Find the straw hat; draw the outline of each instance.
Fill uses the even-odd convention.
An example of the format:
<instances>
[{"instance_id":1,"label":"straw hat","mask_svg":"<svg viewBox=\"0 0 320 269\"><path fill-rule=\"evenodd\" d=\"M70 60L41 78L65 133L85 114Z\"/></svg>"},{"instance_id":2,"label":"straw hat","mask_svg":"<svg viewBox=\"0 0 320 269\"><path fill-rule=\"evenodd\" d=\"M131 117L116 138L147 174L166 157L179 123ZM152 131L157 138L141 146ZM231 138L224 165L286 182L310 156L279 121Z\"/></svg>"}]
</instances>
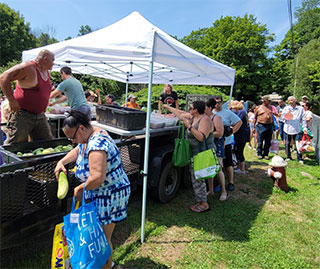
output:
<instances>
[{"instance_id":1,"label":"straw hat","mask_svg":"<svg viewBox=\"0 0 320 269\"><path fill-rule=\"evenodd\" d=\"M287 162L286 161L285 162L283 158L277 155L275 156L274 156L269 164L270 166L275 167L283 167L287 166Z\"/></svg>"}]
</instances>

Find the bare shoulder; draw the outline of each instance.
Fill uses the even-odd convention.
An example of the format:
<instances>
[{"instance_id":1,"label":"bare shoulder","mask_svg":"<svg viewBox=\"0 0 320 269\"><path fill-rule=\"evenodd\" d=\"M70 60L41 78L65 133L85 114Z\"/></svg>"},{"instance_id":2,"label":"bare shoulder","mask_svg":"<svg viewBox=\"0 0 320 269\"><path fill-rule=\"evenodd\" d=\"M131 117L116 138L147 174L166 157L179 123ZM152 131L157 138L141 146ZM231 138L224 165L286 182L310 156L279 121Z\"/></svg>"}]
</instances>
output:
<instances>
[{"instance_id":1,"label":"bare shoulder","mask_svg":"<svg viewBox=\"0 0 320 269\"><path fill-rule=\"evenodd\" d=\"M27 78L27 77L34 76L36 71L35 70L32 63L30 62L24 62L26 63L21 63L14 66L7 70L6 72L9 77L11 81L16 80L23 80Z\"/></svg>"}]
</instances>

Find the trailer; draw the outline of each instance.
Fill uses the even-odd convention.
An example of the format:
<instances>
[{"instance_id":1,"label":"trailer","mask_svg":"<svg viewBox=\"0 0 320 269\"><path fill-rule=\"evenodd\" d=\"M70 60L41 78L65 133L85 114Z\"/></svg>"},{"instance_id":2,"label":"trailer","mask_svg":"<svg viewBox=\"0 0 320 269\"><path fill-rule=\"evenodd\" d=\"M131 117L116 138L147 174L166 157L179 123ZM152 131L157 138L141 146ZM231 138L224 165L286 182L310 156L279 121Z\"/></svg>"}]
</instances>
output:
<instances>
[{"instance_id":1,"label":"trailer","mask_svg":"<svg viewBox=\"0 0 320 269\"><path fill-rule=\"evenodd\" d=\"M74 164L67 165L67 176L70 188L65 199L61 200L57 199L57 191L58 185L54 173L54 169L58 161L65 156L68 152L57 153L35 156L20 157L15 153L30 151L40 147L46 148L61 145L67 145L71 143L66 137L51 140L14 144L0 147L0 151L5 163L0 168L1 200L0 207L1 235L1 249L9 248L22 243L24 239L33 238L54 229L55 225L61 221L63 216L70 211L73 189L81 183L75 178L73 170ZM151 129L150 136L148 187L149 192L153 198L162 203L166 203L173 199L183 178L184 185L190 186L188 167L181 168L173 166L171 161L174 148L174 139L177 134L177 126ZM114 139L119 149L125 171L130 179L131 187L133 191L142 183L143 175L142 175L145 140L145 129L129 131L93 121L92 125L107 130Z\"/></svg>"}]
</instances>

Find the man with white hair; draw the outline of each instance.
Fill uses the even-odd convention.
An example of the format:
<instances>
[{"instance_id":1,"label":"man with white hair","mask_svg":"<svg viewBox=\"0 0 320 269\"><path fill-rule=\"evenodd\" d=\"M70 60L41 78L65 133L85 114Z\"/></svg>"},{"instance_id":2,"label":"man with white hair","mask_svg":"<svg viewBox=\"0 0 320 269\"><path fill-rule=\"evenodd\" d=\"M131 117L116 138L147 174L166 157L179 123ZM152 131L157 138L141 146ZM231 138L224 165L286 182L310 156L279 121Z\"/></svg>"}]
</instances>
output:
<instances>
[{"instance_id":1,"label":"man with white hair","mask_svg":"<svg viewBox=\"0 0 320 269\"><path fill-rule=\"evenodd\" d=\"M305 112L303 108L303 107L297 105L296 103L296 99L293 95L288 98L289 105L284 108L282 112L283 117L285 121L284 126L285 142L285 146L287 158L286 161L292 160L290 148L290 144L291 140L296 141L301 141L300 126L302 125L305 133L307 133L307 128ZM297 159L299 163L303 164L302 155L297 150Z\"/></svg>"},{"instance_id":2,"label":"man with white hair","mask_svg":"<svg viewBox=\"0 0 320 269\"><path fill-rule=\"evenodd\" d=\"M6 144L26 142L28 141L28 135L34 141L51 139L52 137L51 130L46 118L45 113L51 91L51 82L48 70L51 70L54 62L54 54L47 50L41 50L35 60L17 64L1 74L0 79L0 85L2 90L8 99L10 110L7 126L7 136ZM11 88L11 82L16 81L16 87L14 93Z\"/></svg>"}]
</instances>

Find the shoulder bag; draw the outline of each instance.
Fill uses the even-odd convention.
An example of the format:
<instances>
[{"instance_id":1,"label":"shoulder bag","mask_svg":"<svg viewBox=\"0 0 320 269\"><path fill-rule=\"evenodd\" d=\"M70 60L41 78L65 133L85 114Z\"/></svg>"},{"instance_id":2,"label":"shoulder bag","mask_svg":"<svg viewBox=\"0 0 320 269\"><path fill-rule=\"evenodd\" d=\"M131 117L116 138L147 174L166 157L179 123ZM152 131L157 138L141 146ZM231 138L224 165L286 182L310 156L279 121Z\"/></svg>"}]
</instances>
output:
<instances>
[{"instance_id":1,"label":"shoulder bag","mask_svg":"<svg viewBox=\"0 0 320 269\"><path fill-rule=\"evenodd\" d=\"M190 142L186 139L185 138L185 129L184 124L183 122L179 122L178 136L175 140L175 145L173 154L172 159L174 166L181 167L185 166L189 164L190 164L191 158L191 151Z\"/></svg>"},{"instance_id":2,"label":"shoulder bag","mask_svg":"<svg viewBox=\"0 0 320 269\"><path fill-rule=\"evenodd\" d=\"M206 141L206 137L204 135L202 146L203 150L193 157L193 166L195 177L198 180L202 180L206 179L213 178L216 176L220 169L220 167L218 159L215 151L214 148L212 148L208 149Z\"/></svg>"}]
</instances>

